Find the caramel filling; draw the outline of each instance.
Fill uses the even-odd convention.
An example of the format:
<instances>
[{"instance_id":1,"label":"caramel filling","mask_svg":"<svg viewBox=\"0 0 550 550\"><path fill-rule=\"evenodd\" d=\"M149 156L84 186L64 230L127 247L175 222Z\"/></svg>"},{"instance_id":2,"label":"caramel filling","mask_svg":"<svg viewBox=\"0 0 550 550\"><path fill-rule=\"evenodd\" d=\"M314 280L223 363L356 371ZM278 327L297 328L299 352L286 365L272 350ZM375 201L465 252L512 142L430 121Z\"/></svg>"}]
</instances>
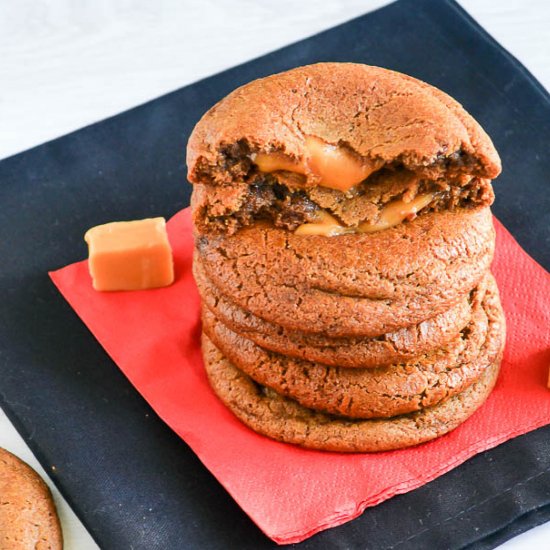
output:
<instances>
[{"instance_id":1,"label":"caramel filling","mask_svg":"<svg viewBox=\"0 0 550 550\"><path fill-rule=\"evenodd\" d=\"M311 235L334 236L345 234L354 233L356 232L356 228L348 227L341 225L338 220L323 210L318 215L318 221L310 223L306 223L301 225L295 230L295 234L300 235Z\"/></svg>"},{"instance_id":2,"label":"caramel filling","mask_svg":"<svg viewBox=\"0 0 550 550\"><path fill-rule=\"evenodd\" d=\"M435 192L418 195L408 203L401 199L393 201L388 204L381 210L377 222L373 223L364 222L358 226L357 231L363 233L368 233L383 230L394 226L404 221L405 219L413 217L423 208L429 205L435 197Z\"/></svg>"},{"instance_id":3,"label":"caramel filling","mask_svg":"<svg viewBox=\"0 0 550 550\"><path fill-rule=\"evenodd\" d=\"M327 143L317 137L309 136L305 139L305 153L303 159L295 160L282 153L259 153L251 158L261 172L287 171L305 175L318 185L346 192L354 186L366 179L372 173L381 167L380 163L359 158L343 147Z\"/></svg>"},{"instance_id":4,"label":"caramel filling","mask_svg":"<svg viewBox=\"0 0 550 550\"><path fill-rule=\"evenodd\" d=\"M318 216L318 221L302 224L296 229L295 234L300 235L311 235L334 236L346 234L361 233L370 233L380 231L397 225L406 219L413 217L423 208L429 205L435 197L435 193L432 192L419 195L407 203L401 199L395 200L388 204L381 210L377 222L373 223L365 222L356 227L347 227L339 223L337 219L329 214L325 211L321 211Z\"/></svg>"},{"instance_id":5,"label":"caramel filling","mask_svg":"<svg viewBox=\"0 0 550 550\"><path fill-rule=\"evenodd\" d=\"M269 173L279 171L287 171L305 175L306 171L302 162L296 161L284 154L280 153L257 153L252 159L261 172Z\"/></svg>"}]
</instances>

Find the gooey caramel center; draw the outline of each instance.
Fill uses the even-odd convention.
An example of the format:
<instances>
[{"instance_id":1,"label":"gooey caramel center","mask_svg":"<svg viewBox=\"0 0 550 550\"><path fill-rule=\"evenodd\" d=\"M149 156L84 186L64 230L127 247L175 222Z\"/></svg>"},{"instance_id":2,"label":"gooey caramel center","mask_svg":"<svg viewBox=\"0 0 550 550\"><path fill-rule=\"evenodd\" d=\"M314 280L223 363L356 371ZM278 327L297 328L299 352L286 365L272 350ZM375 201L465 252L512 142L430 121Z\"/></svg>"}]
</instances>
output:
<instances>
[{"instance_id":1,"label":"gooey caramel center","mask_svg":"<svg viewBox=\"0 0 550 550\"><path fill-rule=\"evenodd\" d=\"M429 205L435 197L435 193L432 192L418 195L408 203L401 199L396 200L389 203L381 210L378 220L374 223L364 222L358 226L358 232L365 233L375 232L389 228L399 224L408 218L414 216L423 208Z\"/></svg>"},{"instance_id":2,"label":"gooey caramel center","mask_svg":"<svg viewBox=\"0 0 550 550\"><path fill-rule=\"evenodd\" d=\"M302 224L295 230L295 234L300 235L314 235L333 236L345 234L354 233L356 229L341 225L337 219L324 210L318 213L318 221Z\"/></svg>"},{"instance_id":3,"label":"gooey caramel center","mask_svg":"<svg viewBox=\"0 0 550 550\"><path fill-rule=\"evenodd\" d=\"M342 146L331 144L313 136L307 136L304 146L305 151L304 156L301 160L296 160L282 153L257 153L252 159L261 172L288 171L298 173L310 178L318 185L338 190L345 192L365 179L381 167L380 163L360 158Z\"/></svg>"},{"instance_id":4,"label":"gooey caramel center","mask_svg":"<svg viewBox=\"0 0 550 550\"><path fill-rule=\"evenodd\" d=\"M364 222L356 227L347 227L340 224L338 220L325 211L321 211L318 215L318 221L303 224L298 227L295 232L298 235L310 235L333 236L346 234L371 233L383 230L397 225L406 219L416 215L421 209L429 205L435 196L434 192L418 195L408 203L401 199L390 202L381 210L377 221L373 223L369 222Z\"/></svg>"}]
</instances>

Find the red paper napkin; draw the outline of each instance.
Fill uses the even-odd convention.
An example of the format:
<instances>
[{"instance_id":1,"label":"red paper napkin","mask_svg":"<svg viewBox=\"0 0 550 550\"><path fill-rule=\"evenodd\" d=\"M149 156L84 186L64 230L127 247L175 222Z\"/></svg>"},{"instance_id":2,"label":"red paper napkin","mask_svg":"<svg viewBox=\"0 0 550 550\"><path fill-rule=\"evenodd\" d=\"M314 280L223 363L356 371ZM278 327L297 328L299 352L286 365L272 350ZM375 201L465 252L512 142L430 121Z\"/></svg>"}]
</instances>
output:
<instances>
[{"instance_id":1,"label":"red paper napkin","mask_svg":"<svg viewBox=\"0 0 550 550\"><path fill-rule=\"evenodd\" d=\"M437 440L414 448L377 454L337 454L306 450L274 441L256 434L236 420L210 390L203 368L200 350L200 301L191 273L193 243L189 210L182 210L167 223L175 258L176 282L169 288L137 292L99 293L92 289L86 261L73 264L49 274L57 287L130 381L168 425L188 443L201 460L264 533L278 543L299 542L321 530L339 525L361 514L365 509L393 496L416 488L457 466L473 455L550 422L550 391L546 387L550 355L550 275L525 253L504 227L496 221L497 249L493 270L499 285L508 325L507 345L499 380L488 401L461 427Z\"/></svg>"}]
</instances>

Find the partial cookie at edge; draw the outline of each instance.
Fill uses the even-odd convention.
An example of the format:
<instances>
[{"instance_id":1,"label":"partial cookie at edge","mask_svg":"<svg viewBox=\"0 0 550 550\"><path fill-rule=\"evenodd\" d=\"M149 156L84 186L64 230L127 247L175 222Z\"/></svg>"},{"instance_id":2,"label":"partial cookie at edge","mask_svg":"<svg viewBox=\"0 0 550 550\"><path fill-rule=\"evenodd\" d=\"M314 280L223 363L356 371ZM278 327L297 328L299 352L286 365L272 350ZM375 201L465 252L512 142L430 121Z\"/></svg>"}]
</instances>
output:
<instances>
[{"instance_id":1,"label":"partial cookie at edge","mask_svg":"<svg viewBox=\"0 0 550 550\"><path fill-rule=\"evenodd\" d=\"M9 452L0 448L0 548L7 550L25 548L30 548L54 550L61 550L63 546L63 541L61 528L53 500L48 487L40 477L31 467Z\"/></svg>"}]
</instances>

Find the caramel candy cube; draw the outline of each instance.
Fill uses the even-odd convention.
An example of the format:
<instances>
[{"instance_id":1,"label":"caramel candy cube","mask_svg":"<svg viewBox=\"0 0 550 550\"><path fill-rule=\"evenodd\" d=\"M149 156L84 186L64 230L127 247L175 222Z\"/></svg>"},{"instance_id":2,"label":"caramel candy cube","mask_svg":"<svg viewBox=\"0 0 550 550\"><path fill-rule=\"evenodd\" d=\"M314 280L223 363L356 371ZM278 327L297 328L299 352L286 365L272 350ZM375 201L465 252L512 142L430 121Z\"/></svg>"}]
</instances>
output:
<instances>
[{"instance_id":1,"label":"caramel candy cube","mask_svg":"<svg viewBox=\"0 0 550 550\"><path fill-rule=\"evenodd\" d=\"M165 219L160 217L133 221L112 222L94 227L88 230L84 237L89 249L89 269L94 289L100 291L139 290L169 286L174 281L174 273L172 252L166 231Z\"/></svg>"}]
</instances>

